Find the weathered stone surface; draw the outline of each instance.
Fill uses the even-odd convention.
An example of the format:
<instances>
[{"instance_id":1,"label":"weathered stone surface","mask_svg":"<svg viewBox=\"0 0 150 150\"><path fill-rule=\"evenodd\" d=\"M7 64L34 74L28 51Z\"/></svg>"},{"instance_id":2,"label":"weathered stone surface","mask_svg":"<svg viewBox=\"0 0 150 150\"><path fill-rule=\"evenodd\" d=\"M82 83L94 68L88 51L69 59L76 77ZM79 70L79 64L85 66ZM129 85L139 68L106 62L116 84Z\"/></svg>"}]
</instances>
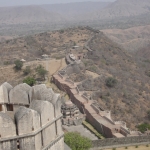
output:
<instances>
[{"instance_id":1,"label":"weathered stone surface","mask_svg":"<svg viewBox=\"0 0 150 150\"><path fill-rule=\"evenodd\" d=\"M31 88L28 84L24 83L22 84L20 84L14 87L17 89L20 89L27 92L28 94Z\"/></svg>"},{"instance_id":2,"label":"weathered stone surface","mask_svg":"<svg viewBox=\"0 0 150 150\"><path fill-rule=\"evenodd\" d=\"M8 92L7 88L3 85L1 85L0 88L0 103L8 103Z\"/></svg>"},{"instance_id":3,"label":"weathered stone surface","mask_svg":"<svg viewBox=\"0 0 150 150\"><path fill-rule=\"evenodd\" d=\"M0 138L4 138L16 136L16 127L12 119L6 114L2 112L0 112ZM14 140L10 141L0 142L0 150L13 150L17 149L17 141Z\"/></svg>"},{"instance_id":4,"label":"weathered stone surface","mask_svg":"<svg viewBox=\"0 0 150 150\"><path fill-rule=\"evenodd\" d=\"M9 91L13 88L9 83L5 82L6 83L1 84L6 87L8 92L11 92Z\"/></svg>"},{"instance_id":5,"label":"weathered stone surface","mask_svg":"<svg viewBox=\"0 0 150 150\"><path fill-rule=\"evenodd\" d=\"M37 111L35 111L31 109L24 107L20 107L18 111L16 112L15 117L16 122L18 131L18 135L21 135L31 133L37 131L39 128L40 130L40 116ZM36 150L40 150L42 146L41 141L41 133L37 134L37 135L32 137L32 136L24 138L19 140L20 144L21 150L30 150L28 149Z\"/></svg>"},{"instance_id":6,"label":"weathered stone surface","mask_svg":"<svg viewBox=\"0 0 150 150\"><path fill-rule=\"evenodd\" d=\"M54 120L54 109L53 105L49 102L47 101L43 101L36 100L32 101L32 102L30 106L31 109L35 110L40 114L41 120L41 126L43 126ZM43 145L45 146L49 144L49 143L55 139L56 133L55 122L48 127L44 129L42 133L43 141Z\"/></svg>"},{"instance_id":7,"label":"weathered stone surface","mask_svg":"<svg viewBox=\"0 0 150 150\"><path fill-rule=\"evenodd\" d=\"M29 104L29 96L28 95L31 88L31 87L24 83L25 84L20 84L15 87L14 88L10 90L9 96L10 100L10 103L18 103L25 104Z\"/></svg>"},{"instance_id":8,"label":"weathered stone surface","mask_svg":"<svg viewBox=\"0 0 150 150\"><path fill-rule=\"evenodd\" d=\"M34 100L30 105L30 109L37 111L40 115L41 117L41 126L42 126L46 125L49 121L53 121L54 119L54 109L53 105L49 102L48 101L44 101Z\"/></svg>"},{"instance_id":9,"label":"weathered stone surface","mask_svg":"<svg viewBox=\"0 0 150 150\"><path fill-rule=\"evenodd\" d=\"M29 93L30 101L37 100L39 100L52 101L54 93L52 89L50 87L48 90L44 84L40 84L42 85L37 85L33 87L32 88Z\"/></svg>"},{"instance_id":10,"label":"weathered stone surface","mask_svg":"<svg viewBox=\"0 0 150 150\"><path fill-rule=\"evenodd\" d=\"M12 136L16 136L16 128L15 124L11 118L6 114L2 112L0 112L0 137L4 138Z\"/></svg>"},{"instance_id":11,"label":"weathered stone surface","mask_svg":"<svg viewBox=\"0 0 150 150\"><path fill-rule=\"evenodd\" d=\"M18 134L20 135L30 133L35 131L40 128L40 116L37 111L35 111L31 109L24 107L20 107L16 113L15 114L15 119L17 124L18 130Z\"/></svg>"},{"instance_id":12,"label":"weathered stone surface","mask_svg":"<svg viewBox=\"0 0 150 150\"><path fill-rule=\"evenodd\" d=\"M17 141L15 140L10 140L12 141L1 142L0 145L0 150L17 150Z\"/></svg>"},{"instance_id":13,"label":"weathered stone surface","mask_svg":"<svg viewBox=\"0 0 150 150\"><path fill-rule=\"evenodd\" d=\"M43 93L43 91L47 90L46 85L44 84L40 84L42 85L36 85L31 88L29 92L30 101L35 100L44 100L42 97L41 93Z\"/></svg>"},{"instance_id":14,"label":"weathered stone surface","mask_svg":"<svg viewBox=\"0 0 150 150\"><path fill-rule=\"evenodd\" d=\"M51 101L55 109L55 117L59 116L60 114L61 116L61 107L62 103L61 99L60 94L54 94L53 97L52 101Z\"/></svg>"}]
</instances>

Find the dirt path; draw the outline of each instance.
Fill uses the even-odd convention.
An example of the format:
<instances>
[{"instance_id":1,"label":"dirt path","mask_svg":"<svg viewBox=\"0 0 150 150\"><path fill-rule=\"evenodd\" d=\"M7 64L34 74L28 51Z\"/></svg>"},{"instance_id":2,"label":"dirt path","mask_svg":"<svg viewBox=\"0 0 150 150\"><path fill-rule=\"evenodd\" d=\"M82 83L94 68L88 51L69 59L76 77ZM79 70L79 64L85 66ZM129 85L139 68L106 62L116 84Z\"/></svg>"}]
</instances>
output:
<instances>
[{"instance_id":1,"label":"dirt path","mask_svg":"<svg viewBox=\"0 0 150 150\"><path fill-rule=\"evenodd\" d=\"M56 73L56 72L60 70L66 66L65 59L65 58L58 60L54 59L45 61L45 69L49 72L49 76L51 76Z\"/></svg>"},{"instance_id":2,"label":"dirt path","mask_svg":"<svg viewBox=\"0 0 150 150\"><path fill-rule=\"evenodd\" d=\"M86 70L85 74L86 73L88 75L90 75L94 78L101 76L96 73Z\"/></svg>"}]
</instances>

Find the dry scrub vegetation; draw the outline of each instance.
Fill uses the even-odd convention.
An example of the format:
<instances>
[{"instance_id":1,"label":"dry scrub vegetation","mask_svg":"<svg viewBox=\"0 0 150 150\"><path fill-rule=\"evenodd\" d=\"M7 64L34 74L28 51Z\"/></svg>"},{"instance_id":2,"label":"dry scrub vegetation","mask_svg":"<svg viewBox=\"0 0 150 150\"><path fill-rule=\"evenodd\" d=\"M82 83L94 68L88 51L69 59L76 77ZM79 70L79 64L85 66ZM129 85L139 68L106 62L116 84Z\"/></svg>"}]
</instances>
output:
<instances>
[{"instance_id":1,"label":"dry scrub vegetation","mask_svg":"<svg viewBox=\"0 0 150 150\"><path fill-rule=\"evenodd\" d=\"M126 121L129 126L134 129L136 124L144 122L149 122L147 114L148 109L149 111L150 101L150 93L149 95L150 86L149 77L145 73L145 69L140 63L135 61L131 55L125 50L120 48L117 44L113 42L109 39L102 33L98 34L89 44L90 48L94 51L87 53L87 59L83 60L85 61L93 67L97 69L94 71L100 75L100 77L93 79L91 78L87 80L87 84L85 81L83 82L84 90L88 89L89 90L98 90L93 93L93 98L98 100L101 106L112 111L113 118L116 120L121 120ZM109 76L117 80L117 84L113 87L108 87L106 84L106 80ZM144 63L148 69L149 63L145 62L141 62ZM86 66L89 68L89 65Z\"/></svg>"},{"instance_id":2,"label":"dry scrub vegetation","mask_svg":"<svg viewBox=\"0 0 150 150\"><path fill-rule=\"evenodd\" d=\"M4 42L0 43L0 54L1 52L0 60L0 64L9 64L13 63L14 60L19 59L24 59L28 61L34 60L38 58L41 58L41 55L46 54L51 55L49 56L55 58L59 59L65 57L65 55L67 52L68 49L69 51L72 47L73 46L77 44L82 47L83 47L84 44L88 39L91 33L92 32L84 28L77 28L75 29L69 29L57 31L49 32L42 33L31 36L23 37L11 40L8 40Z\"/></svg>"},{"instance_id":3,"label":"dry scrub vegetation","mask_svg":"<svg viewBox=\"0 0 150 150\"><path fill-rule=\"evenodd\" d=\"M147 113L149 109L150 105L150 93L149 95L150 85L149 76L148 76L150 64L148 60L146 61L137 59L116 44L109 39L101 32L94 37L89 44L90 48L94 51L90 52L87 52L84 47L85 44L91 37L94 33L86 28L77 28L73 29L69 29L38 34L33 36L24 37L13 40L9 40L0 44L1 61L1 65L6 64L13 63L14 60L19 59L25 59L28 61L35 60L36 58L40 58L42 54L47 54L54 58L60 59L64 57L70 50L74 45L80 45L79 51L86 53L83 61L84 65L77 67L75 65L76 72L73 72L70 67L71 74L67 73L70 75L71 79L77 82L81 82L79 86L81 90L89 91L90 94L92 94L92 98L98 101L101 106L105 109L111 110L112 114L114 120L119 120L126 121L128 126L134 130L137 124L145 122L150 122ZM2 66L1 69L0 79L0 83L7 81L14 84L22 82L23 77L22 72L16 72L13 70L13 66ZM110 87L106 84L106 80L110 77L117 81L114 86ZM51 69L51 66L44 63L45 67L49 70ZM62 67L58 65L60 69Z\"/></svg>"}]
</instances>

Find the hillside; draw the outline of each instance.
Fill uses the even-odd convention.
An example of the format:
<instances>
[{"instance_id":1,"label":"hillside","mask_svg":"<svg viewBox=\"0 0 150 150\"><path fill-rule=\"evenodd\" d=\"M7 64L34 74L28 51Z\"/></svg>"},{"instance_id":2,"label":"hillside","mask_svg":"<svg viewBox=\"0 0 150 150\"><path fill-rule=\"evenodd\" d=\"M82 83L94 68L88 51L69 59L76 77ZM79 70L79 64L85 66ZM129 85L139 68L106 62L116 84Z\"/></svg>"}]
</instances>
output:
<instances>
[{"instance_id":1,"label":"hillside","mask_svg":"<svg viewBox=\"0 0 150 150\"><path fill-rule=\"evenodd\" d=\"M24 59L28 61L34 60L38 58L41 58L41 55L46 54L50 55L50 57L55 58L60 58L65 57L65 53L75 45L78 44L81 48L82 49L84 45L84 44L88 39L91 33L90 31L85 28L75 28L77 29L72 29L60 30L51 32L47 32L38 34L31 36L27 36L10 40L5 41L1 43L0 44L0 54L1 52L0 59L0 64L9 64L13 63L14 60L19 59Z\"/></svg>"},{"instance_id":2,"label":"hillside","mask_svg":"<svg viewBox=\"0 0 150 150\"><path fill-rule=\"evenodd\" d=\"M150 41L149 43L141 48L135 53L136 55L135 54L136 58L139 58L145 61L147 61L148 64L150 60Z\"/></svg>"},{"instance_id":3,"label":"hillside","mask_svg":"<svg viewBox=\"0 0 150 150\"><path fill-rule=\"evenodd\" d=\"M118 0L113 3L109 5L105 8L103 10L97 11L94 13L90 15L93 16L92 20L97 19L114 19L124 17L130 17L137 16L143 14L149 13L150 11L150 1L148 0L141 0L143 1L139 0Z\"/></svg>"},{"instance_id":4,"label":"hillside","mask_svg":"<svg viewBox=\"0 0 150 150\"><path fill-rule=\"evenodd\" d=\"M150 86L149 78L146 73L146 72L150 70L147 70L150 66L149 62L141 62L142 66L139 62L134 61L133 57L125 50L120 48L117 44L113 42L109 39L102 33L100 33L93 38L89 44L90 48L94 51L87 53L87 58L83 60L87 69L100 75L100 77L93 78L85 76L81 78L85 79L80 86L80 90L86 91L90 94L92 90L92 98L98 100L99 104L105 109L111 110L114 120L122 120L126 121L129 126L133 129L135 129L135 126L143 122L149 122L147 115L147 111L149 110L150 102L149 103L150 96L149 92ZM106 86L106 80L109 76L117 80L117 84L111 88Z\"/></svg>"},{"instance_id":5,"label":"hillside","mask_svg":"<svg viewBox=\"0 0 150 150\"><path fill-rule=\"evenodd\" d=\"M84 56L83 61L87 70L89 70L84 73L80 74L72 74L70 77L75 81L80 82L80 89L86 91L90 94L92 94L93 99L97 100L102 107L107 110L111 110L112 114L114 120L121 120L126 121L128 126L134 129L137 124L145 122L150 122L147 116L147 112L150 106L150 96L149 92L150 88L150 81L148 75L145 73L150 70L146 70L150 67L150 63L145 62L141 62L142 64L137 63L129 53L125 50L121 48L114 42L109 39L101 32L96 34L92 31L87 28L79 28L75 28L57 31L41 33L33 36L29 36L7 41L0 44L1 62L2 67L0 67L3 72L1 75L1 83L10 79L12 84L15 79L14 85L17 82L21 82L24 77L21 72L14 72L13 68L9 68L3 66L13 62L16 59L25 59L28 61L34 60L41 57L42 54L48 54L51 58L55 58L60 59L65 57L70 51L76 55ZM111 88L106 86L105 81L108 77L112 77L117 80L117 84ZM84 48L86 43L90 39L88 46L94 51L88 51ZM80 47L77 49L73 49L71 48L76 45ZM95 35L92 39L90 38ZM145 65L147 67L142 67Z\"/></svg>"},{"instance_id":6,"label":"hillside","mask_svg":"<svg viewBox=\"0 0 150 150\"><path fill-rule=\"evenodd\" d=\"M102 30L105 34L105 35L111 39L115 42L117 43L125 49L130 52L137 52L138 50L143 48L147 46L150 42L150 25L146 25L148 26L142 26L134 27L126 29L110 29Z\"/></svg>"}]
</instances>

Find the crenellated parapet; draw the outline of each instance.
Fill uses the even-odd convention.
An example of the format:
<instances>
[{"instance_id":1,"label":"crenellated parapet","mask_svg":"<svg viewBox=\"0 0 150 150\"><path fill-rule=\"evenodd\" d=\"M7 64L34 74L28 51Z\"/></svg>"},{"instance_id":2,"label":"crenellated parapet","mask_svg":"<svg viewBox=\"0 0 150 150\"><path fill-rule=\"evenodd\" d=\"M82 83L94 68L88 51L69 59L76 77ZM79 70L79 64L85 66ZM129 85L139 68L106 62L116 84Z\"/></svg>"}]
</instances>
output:
<instances>
[{"instance_id":1,"label":"crenellated parapet","mask_svg":"<svg viewBox=\"0 0 150 150\"><path fill-rule=\"evenodd\" d=\"M26 84L20 84L13 88L6 83L1 86L1 93L2 91L1 97L2 97L1 101L2 101L1 105L5 106L6 110L1 110L0 115L0 149L5 150L48 150L59 149L64 150L64 145L63 132L61 126L61 120L62 116L61 111L61 98L59 94L54 93L52 89L48 88L44 85L38 85L31 87ZM9 108L8 105L11 105L12 109Z\"/></svg>"}]
</instances>

